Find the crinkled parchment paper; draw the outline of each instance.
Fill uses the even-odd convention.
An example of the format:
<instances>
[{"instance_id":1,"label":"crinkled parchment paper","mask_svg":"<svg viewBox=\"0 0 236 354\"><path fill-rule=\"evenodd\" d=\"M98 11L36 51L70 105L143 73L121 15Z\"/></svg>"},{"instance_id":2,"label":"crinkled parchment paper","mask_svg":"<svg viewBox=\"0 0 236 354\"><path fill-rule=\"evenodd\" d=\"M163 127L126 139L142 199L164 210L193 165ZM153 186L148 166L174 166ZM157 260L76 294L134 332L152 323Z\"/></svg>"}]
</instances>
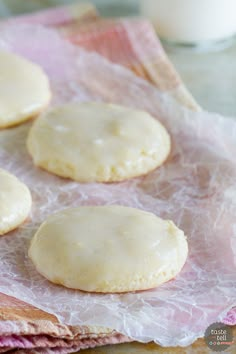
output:
<instances>
[{"instance_id":1,"label":"crinkled parchment paper","mask_svg":"<svg viewBox=\"0 0 236 354\"><path fill-rule=\"evenodd\" d=\"M149 341L154 340L164 346L188 345L202 335L209 324L223 319L227 311L236 304L236 225L235 221L236 209L236 124L233 120L205 112L195 113L181 107L166 94L162 94L154 87L120 66L112 64L96 54L86 52L69 44L59 37L56 32L39 26L19 25L4 25L0 27L0 48L16 52L40 64L49 75L54 95L52 105L72 100L86 101L91 100L100 100L119 103L147 110L165 124L172 136L172 153L165 165L144 177L114 184L81 184L59 178L37 168L33 164L27 152L25 143L31 122L0 132L0 165L16 175L29 186L33 197L33 206L29 221L16 230L0 239L0 291L18 298L56 315L63 323L75 325L85 324L109 327L140 341ZM119 204L136 207L155 213L163 218L171 219L187 234L189 245L189 256L185 267L177 278L153 290L143 292L118 295L94 295L66 289L59 286L54 286L38 274L27 256L28 243L40 224L49 214L70 206Z\"/></svg>"}]
</instances>

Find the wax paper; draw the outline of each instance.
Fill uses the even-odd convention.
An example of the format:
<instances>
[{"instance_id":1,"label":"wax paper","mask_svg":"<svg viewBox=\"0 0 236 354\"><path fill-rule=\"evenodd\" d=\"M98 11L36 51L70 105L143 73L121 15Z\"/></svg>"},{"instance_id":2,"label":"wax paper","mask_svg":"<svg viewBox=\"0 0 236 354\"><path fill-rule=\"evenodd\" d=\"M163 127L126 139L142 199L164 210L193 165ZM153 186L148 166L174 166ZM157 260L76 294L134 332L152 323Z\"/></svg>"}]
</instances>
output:
<instances>
[{"instance_id":1,"label":"wax paper","mask_svg":"<svg viewBox=\"0 0 236 354\"><path fill-rule=\"evenodd\" d=\"M165 93L161 93L153 86L126 69L111 63L95 53L89 53L64 41L54 30L32 25L13 25L9 24L0 26L0 48L16 52L41 65L49 76L54 96L51 105L55 105L67 101L81 101L98 100L116 103L146 110L162 121L171 134L172 144L171 155L164 165L145 176L120 183L106 184L81 184L54 176L34 166L26 148L25 141L32 122L0 132L0 166L12 172L29 186L33 199L33 207L29 219L20 228L0 238L0 292L16 297L57 316L61 322L73 325L96 325L111 328L136 340L146 342L153 340L163 346L188 345L198 338L202 337L207 326L213 322L222 320L230 308L236 305L236 225L235 221L236 207L236 124L233 119L205 112L193 112L181 106ZM173 280L155 289L141 292L121 294L91 294L67 289L52 284L38 274L27 255L30 240L40 224L50 214L71 206L117 204L135 207L152 212L165 219L172 219L187 235L189 246L189 257L181 273Z\"/></svg>"}]
</instances>

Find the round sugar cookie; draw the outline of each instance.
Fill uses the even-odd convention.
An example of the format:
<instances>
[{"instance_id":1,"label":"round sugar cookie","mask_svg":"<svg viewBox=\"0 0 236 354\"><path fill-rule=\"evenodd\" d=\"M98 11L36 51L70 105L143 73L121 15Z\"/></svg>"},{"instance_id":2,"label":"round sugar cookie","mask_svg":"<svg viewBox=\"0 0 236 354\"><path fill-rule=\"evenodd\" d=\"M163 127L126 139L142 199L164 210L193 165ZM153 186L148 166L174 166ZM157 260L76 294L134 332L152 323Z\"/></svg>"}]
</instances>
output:
<instances>
[{"instance_id":1,"label":"round sugar cookie","mask_svg":"<svg viewBox=\"0 0 236 354\"><path fill-rule=\"evenodd\" d=\"M48 79L41 68L37 65L13 53L0 51L0 129L12 126L33 117L39 113L48 105L51 96Z\"/></svg>"},{"instance_id":2,"label":"round sugar cookie","mask_svg":"<svg viewBox=\"0 0 236 354\"><path fill-rule=\"evenodd\" d=\"M188 250L188 246L184 233L170 221L162 220L153 214L136 209L120 206L91 206L66 209L49 217L41 226L33 238L29 250L29 255L39 273L52 282L66 287L85 291L106 293L136 291L153 288L169 280L178 274L186 261Z\"/></svg>"},{"instance_id":3,"label":"round sugar cookie","mask_svg":"<svg viewBox=\"0 0 236 354\"><path fill-rule=\"evenodd\" d=\"M27 142L28 150L32 157L35 164L57 175L73 179L80 182L108 182L121 181L125 179L145 174L159 166L165 161L170 151L170 137L163 125L146 112L110 104L90 102L91 103L72 103L57 107L41 115L34 123L30 131Z\"/></svg>"},{"instance_id":4,"label":"round sugar cookie","mask_svg":"<svg viewBox=\"0 0 236 354\"><path fill-rule=\"evenodd\" d=\"M26 185L19 181L18 178L4 170L0 169L0 236L14 229L20 225L27 217L30 211L32 201L30 192Z\"/></svg>"}]
</instances>

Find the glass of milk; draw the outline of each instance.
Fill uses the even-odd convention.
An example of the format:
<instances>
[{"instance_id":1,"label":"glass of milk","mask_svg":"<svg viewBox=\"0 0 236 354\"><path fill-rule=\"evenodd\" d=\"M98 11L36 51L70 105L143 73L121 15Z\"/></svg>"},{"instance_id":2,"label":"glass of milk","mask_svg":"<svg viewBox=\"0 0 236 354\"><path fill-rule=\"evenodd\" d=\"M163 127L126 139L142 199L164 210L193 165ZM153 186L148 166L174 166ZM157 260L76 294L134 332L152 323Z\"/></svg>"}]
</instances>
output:
<instances>
[{"instance_id":1,"label":"glass of milk","mask_svg":"<svg viewBox=\"0 0 236 354\"><path fill-rule=\"evenodd\" d=\"M236 0L141 0L141 14L151 19L156 29L158 34L161 38L174 43L189 45L198 45L220 41L233 36L236 32Z\"/></svg>"}]
</instances>

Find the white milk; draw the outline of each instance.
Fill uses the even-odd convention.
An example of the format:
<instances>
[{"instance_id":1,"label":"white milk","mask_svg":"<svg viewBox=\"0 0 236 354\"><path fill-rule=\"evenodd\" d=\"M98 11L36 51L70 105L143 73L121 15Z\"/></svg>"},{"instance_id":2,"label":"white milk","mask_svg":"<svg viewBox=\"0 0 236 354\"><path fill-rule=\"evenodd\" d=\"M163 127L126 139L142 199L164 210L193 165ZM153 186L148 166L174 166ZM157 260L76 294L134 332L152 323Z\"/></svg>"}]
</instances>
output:
<instances>
[{"instance_id":1,"label":"white milk","mask_svg":"<svg viewBox=\"0 0 236 354\"><path fill-rule=\"evenodd\" d=\"M182 43L197 43L207 41L211 41L220 40L230 36L236 33L236 0L141 0L141 11L142 15L146 16L152 20L160 37L172 41Z\"/></svg>"}]
</instances>

